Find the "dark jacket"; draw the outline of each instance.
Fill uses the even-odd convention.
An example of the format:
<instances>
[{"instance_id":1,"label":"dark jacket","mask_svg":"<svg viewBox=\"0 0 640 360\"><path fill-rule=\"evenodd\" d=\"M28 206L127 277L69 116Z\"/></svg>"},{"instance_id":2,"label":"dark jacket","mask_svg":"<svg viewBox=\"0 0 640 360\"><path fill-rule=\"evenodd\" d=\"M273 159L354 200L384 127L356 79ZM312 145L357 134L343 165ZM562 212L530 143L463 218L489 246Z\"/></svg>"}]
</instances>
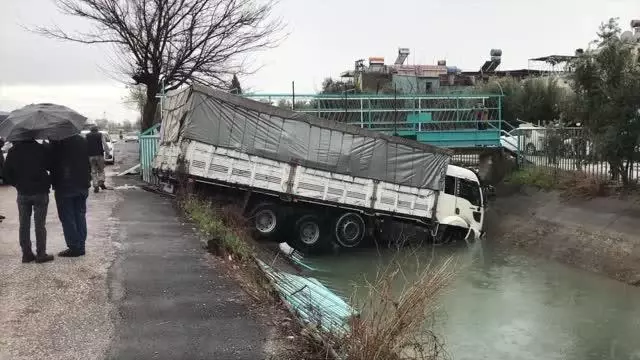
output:
<instances>
[{"instance_id":1,"label":"dark jacket","mask_svg":"<svg viewBox=\"0 0 640 360\"><path fill-rule=\"evenodd\" d=\"M16 142L9 151L3 169L3 175L6 182L16 188L19 194L30 195L48 193L51 185L51 180L48 171L50 168L50 159L46 147L33 140L28 142Z\"/></svg>"},{"instance_id":2,"label":"dark jacket","mask_svg":"<svg viewBox=\"0 0 640 360\"><path fill-rule=\"evenodd\" d=\"M4 154L2 151L3 146L4 148L5 142L1 137L0 139L0 179L3 179L3 175L4 159Z\"/></svg>"},{"instance_id":3,"label":"dark jacket","mask_svg":"<svg viewBox=\"0 0 640 360\"><path fill-rule=\"evenodd\" d=\"M104 154L103 138L101 132L91 132L86 135L87 146L88 150L88 156L103 156Z\"/></svg>"},{"instance_id":4,"label":"dark jacket","mask_svg":"<svg viewBox=\"0 0 640 360\"><path fill-rule=\"evenodd\" d=\"M51 142L52 170L52 182L53 188L56 192L61 194L75 192L80 190L85 191L90 187L91 178L87 142L84 137L77 135L64 140Z\"/></svg>"}]
</instances>

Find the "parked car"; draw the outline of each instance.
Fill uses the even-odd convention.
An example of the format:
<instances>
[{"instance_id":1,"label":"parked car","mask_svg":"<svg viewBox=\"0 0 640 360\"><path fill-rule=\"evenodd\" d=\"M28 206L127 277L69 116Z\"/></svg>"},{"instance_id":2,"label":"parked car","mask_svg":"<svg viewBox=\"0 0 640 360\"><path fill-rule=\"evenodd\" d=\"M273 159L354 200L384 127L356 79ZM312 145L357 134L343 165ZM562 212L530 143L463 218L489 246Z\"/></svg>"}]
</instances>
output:
<instances>
[{"instance_id":1,"label":"parked car","mask_svg":"<svg viewBox=\"0 0 640 360\"><path fill-rule=\"evenodd\" d=\"M139 134L135 132L131 132L126 134L125 133L124 140L126 142L137 142Z\"/></svg>"},{"instance_id":2,"label":"parked car","mask_svg":"<svg viewBox=\"0 0 640 360\"><path fill-rule=\"evenodd\" d=\"M544 150L545 146L545 138L546 128L527 123L526 123L513 130L506 135L501 136L501 145L508 150L515 152L523 152L528 155L534 155Z\"/></svg>"},{"instance_id":3,"label":"parked car","mask_svg":"<svg viewBox=\"0 0 640 360\"><path fill-rule=\"evenodd\" d=\"M105 149L104 159L106 164L114 164L115 162L114 146L111 138L107 131L100 131L105 141L107 148L108 149ZM90 131L88 130L84 130L80 132L82 136L86 136Z\"/></svg>"},{"instance_id":4,"label":"parked car","mask_svg":"<svg viewBox=\"0 0 640 360\"><path fill-rule=\"evenodd\" d=\"M564 140L562 149L565 156L573 157L577 157L590 156L594 154L593 143L589 140L587 140L575 137L571 137Z\"/></svg>"}]
</instances>

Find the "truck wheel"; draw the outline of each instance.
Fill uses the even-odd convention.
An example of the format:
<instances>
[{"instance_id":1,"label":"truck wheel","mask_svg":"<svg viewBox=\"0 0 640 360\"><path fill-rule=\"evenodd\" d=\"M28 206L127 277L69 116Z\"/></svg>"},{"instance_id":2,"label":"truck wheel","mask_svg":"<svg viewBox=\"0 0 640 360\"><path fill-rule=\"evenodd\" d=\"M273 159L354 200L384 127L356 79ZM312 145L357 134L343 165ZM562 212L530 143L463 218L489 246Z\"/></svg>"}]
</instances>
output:
<instances>
[{"instance_id":1,"label":"truck wheel","mask_svg":"<svg viewBox=\"0 0 640 360\"><path fill-rule=\"evenodd\" d=\"M468 229L466 229L454 226L441 226L438 231L434 239L434 243L438 245L443 245L454 242L459 241L465 241L465 237L468 232Z\"/></svg>"},{"instance_id":2,"label":"truck wheel","mask_svg":"<svg viewBox=\"0 0 640 360\"><path fill-rule=\"evenodd\" d=\"M356 213L344 213L336 219L333 227L337 243L345 248L353 248L359 245L364 237L366 230L365 222L362 216Z\"/></svg>"},{"instance_id":3,"label":"truck wheel","mask_svg":"<svg viewBox=\"0 0 640 360\"><path fill-rule=\"evenodd\" d=\"M317 215L307 214L299 217L294 226L293 238L295 247L304 252L318 252L326 248L328 244L326 233L326 229L323 223Z\"/></svg>"},{"instance_id":4,"label":"truck wheel","mask_svg":"<svg viewBox=\"0 0 640 360\"><path fill-rule=\"evenodd\" d=\"M455 230L451 227L445 225L445 226L441 225L436 234L433 240L436 245L442 245L447 244L453 241L454 239L455 234Z\"/></svg>"},{"instance_id":5,"label":"truck wheel","mask_svg":"<svg viewBox=\"0 0 640 360\"><path fill-rule=\"evenodd\" d=\"M250 214L251 225L254 233L257 237L265 239L274 239L279 233L284 219L280 210L275 204L269 203L261 203L254 207Z\"/></svg>"}]
</instances>

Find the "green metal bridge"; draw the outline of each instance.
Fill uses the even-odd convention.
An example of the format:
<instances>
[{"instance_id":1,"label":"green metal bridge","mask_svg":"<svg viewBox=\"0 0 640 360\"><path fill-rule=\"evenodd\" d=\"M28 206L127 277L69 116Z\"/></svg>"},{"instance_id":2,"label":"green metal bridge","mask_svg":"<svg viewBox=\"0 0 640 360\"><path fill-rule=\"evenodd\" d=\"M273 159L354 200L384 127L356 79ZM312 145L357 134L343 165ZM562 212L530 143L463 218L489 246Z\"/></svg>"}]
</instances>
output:
<instances>
[{"instance_id":1,"label":"green metal bridge","mask_svg":"<svg viewBox=\"0 0 640 360\"><path fill-rule=\"evenodd\" d=\"M495 147L501 147L500 136L503 130L502 107L502 95L457 94L437 95L416 94L388 95L376 95L343 93L330 95L266 94L248 94L244 97L301 112L314 114L320 117L394 135L412 139L437 146L455 149L465 149Z\"/></svg>"}]
</instances>

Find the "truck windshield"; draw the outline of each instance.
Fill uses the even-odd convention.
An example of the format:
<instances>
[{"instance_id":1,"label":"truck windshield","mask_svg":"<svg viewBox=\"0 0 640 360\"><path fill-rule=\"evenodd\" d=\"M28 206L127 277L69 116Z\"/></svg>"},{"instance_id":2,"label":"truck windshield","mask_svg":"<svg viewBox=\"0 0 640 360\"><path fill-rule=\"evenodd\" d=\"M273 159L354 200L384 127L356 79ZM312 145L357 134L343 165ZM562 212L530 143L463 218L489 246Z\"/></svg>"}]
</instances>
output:
<instances>
[{"instance_id":1,"label":"truck windshield","mask_svg":"<svg viewBox=\"0 0 640 360\"><path fill-rule=\"evenodd\" d=\"M481 206L482 202L482 199L479 184L475 182L469 180L463 179L459 179L459 197L468 200L472 205L477 206Z\"/></svg>"}]
</instances>

